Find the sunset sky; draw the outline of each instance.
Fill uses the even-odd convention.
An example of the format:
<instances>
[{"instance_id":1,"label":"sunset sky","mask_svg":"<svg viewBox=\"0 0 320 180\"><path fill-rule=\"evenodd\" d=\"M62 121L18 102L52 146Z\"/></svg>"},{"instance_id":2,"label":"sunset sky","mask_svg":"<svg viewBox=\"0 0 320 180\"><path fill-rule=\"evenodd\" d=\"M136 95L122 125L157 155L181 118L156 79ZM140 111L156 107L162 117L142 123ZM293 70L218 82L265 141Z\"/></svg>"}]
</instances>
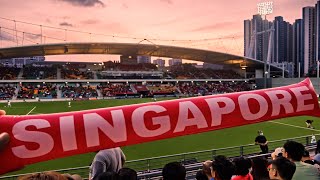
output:
<instances>
[{"instance_id":1,"label":"sunset sky","mask_svg":"<svg viewBox=\"0 0 320 180\"><path fill-rule=\"evenodd\" d=\"M162 0L36 0L0 0L0 16L1 36L0 47L16 46L16 36L18 36L18 44L32 44L41 42L39 36L27 34L27 32L31 32L35 34L40 34L40 25L56 27L64 29L69 29L66 31L43 27L43 35L48 37L42 41L46 43L53 43L60 42L65 38L70 42L85 42L89 41L100 42L126 42L137 43L145 38L157 40L143 41L142 43L151 43L207 49L241 55L243 55L243 20L247 19L251 19L253 14L257 13L257 3L263 1L257 0ZM276 16L283 16L285 20L291 23L295 20L302 17L302 7L307 6L313 6L318 0L274 0L274 13L267 17L270 21ZM98 61L109 59L113 57L87 55L83 57L75 56L67 57L67 60ZM54 56L46 58L52 60L66 60L65 56ZM92 34L70 32L69 30L91 32ZM39 26L28 25L20 22L29 22L35 24ZM3 18L17 20L16 24ZM19 32L16 34L12 29L16 27ZM200 39L211 39L216 38L216 40L204 41ZM99 36L93 34L103 34L111 36ZM50 39L49 37L53 37L61 40ZM177 41L179 40L193 40L191 41Z\"/></svg>"}]
</instances>

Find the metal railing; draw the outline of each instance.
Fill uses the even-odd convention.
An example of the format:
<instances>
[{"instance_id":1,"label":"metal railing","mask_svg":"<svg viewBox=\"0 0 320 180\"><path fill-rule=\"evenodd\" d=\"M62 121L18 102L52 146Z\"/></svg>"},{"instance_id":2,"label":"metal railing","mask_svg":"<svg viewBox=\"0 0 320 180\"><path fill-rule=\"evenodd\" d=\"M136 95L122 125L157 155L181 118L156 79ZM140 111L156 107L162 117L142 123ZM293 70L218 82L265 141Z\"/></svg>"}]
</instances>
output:
<instances>
[{"instance_id":1,"label":"metal railing","mask_svg":"<svg viewBox=\"0 0 320 180\"><path fill-rule=\"evenodd\" d=\"M177 161L183 163L187 167L191 166L191 169L202 167L200 162L207 160L212 159L217 155L224 155L230 158L235 157L244 156L248 157L252 156L256 156L260 151L259 146L252 144L246 144L248 145L237 146L215 149L200 151L169 155L149 158L127 161L125 166L136 170L140 178L149 178L153 175L157 176L161 172L161 168L166 164L170 162ZM316 144L311 144L311 134L306 136L294 137L293 138L270 141L268 145L271 151L278 147L282 147L284 143L289 140L293 140L301 143L306 146L314 145ZM89 166L83 166L85 167L80 167L64 169L53 170L60 173L78 174L83 177L88 177L89 173ZM17 174L19 175L4 176L0 177L1 180L11 179L15 179L20 176L24 175L26 174ZM314 134L316 137L316 139L320 139L320 134Z\"/></svg>"}]
</instances>

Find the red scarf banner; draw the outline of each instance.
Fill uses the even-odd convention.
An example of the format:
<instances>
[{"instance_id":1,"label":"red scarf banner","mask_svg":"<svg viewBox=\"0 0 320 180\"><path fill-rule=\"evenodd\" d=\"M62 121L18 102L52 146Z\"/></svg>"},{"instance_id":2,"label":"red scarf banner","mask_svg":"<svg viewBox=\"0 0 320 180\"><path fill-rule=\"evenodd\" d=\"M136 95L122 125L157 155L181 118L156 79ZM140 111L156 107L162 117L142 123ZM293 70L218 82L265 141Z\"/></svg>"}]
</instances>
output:
<instances>
[{"instance_id":1,"label":"red scarf banner","mask_svg":"<svg viewBox=\"0 0 320 180\"><path fill-rule=\"evenodd\" d=\"M26 165L63 157L97 151L103 149L123 146L164 139L215 130L239 126L287 117L305 115L313 115L319 111L318 99L310 80L307 79L299 83L282 87L260 90L226 94L180 99L165 101L132 105L64 113L36 115L14 116L0 116L0 132L8 132L11 138L9 146L0 153L0 173L5 173Z\"/></svg>"}]
</instances>

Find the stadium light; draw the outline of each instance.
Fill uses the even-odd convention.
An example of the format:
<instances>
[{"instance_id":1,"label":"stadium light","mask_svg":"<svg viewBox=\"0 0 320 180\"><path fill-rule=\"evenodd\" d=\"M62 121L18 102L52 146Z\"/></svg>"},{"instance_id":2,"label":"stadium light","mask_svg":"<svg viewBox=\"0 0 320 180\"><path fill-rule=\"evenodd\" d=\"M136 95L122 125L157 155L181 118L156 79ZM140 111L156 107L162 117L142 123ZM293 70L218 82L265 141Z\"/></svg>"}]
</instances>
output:
<instances>
[{"instance_id":1,"label":"stadium light","mask_svg":"<svg viewBox=\"0 0 320 180\"><path fill-rule=\"evenodd\" d=\"M263 16L265 16L273 13L273 2L269 1L270 2L262 2L257 4L258 11L258 15L259 14Z\"/></svg>"}]
</instances>

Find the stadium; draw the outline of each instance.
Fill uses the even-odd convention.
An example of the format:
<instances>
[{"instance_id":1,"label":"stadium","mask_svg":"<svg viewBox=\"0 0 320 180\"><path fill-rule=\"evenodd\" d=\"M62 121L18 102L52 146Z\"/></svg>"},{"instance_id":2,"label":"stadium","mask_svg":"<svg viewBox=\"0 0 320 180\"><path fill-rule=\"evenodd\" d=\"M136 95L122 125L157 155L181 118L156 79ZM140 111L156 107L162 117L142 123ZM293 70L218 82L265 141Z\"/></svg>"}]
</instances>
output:
<instances>
[{"instance_id":1,"label":"stadium","mask_svg":"<svg viewBox=\"0 0 320 180\"><path fill-rule=\"evenodd\" d=\"M302 51L298 39L307 42L308 38L293 37L302 29L298 21L292 28L290 23L283 21L283 26L262 19L266 12L261 14L253 16L253 20L244 20L244 55L238 55L225 49L214 49L222 42L236 42L236 36L190 39L142 38L96 33L74 29L73 24L66 22L70 19L66 15L58 28L50 25L51 21L47 19L47 25L32 23L0 17L0 49L0 180L13 179L51 179L81 179L98 180L112 177L117 180L154 179L189 179L211 179L219 180L228 179L235 180L239 177L252 179L271 178L273 172L277 172L272 176L282 176L280 165L287 165L288 180L297 174L302 174L299 168L300 163L312 164L310 172L320 166L320 109L319 104L320 84L319 61L299 61L300 56L305 55L304 59L317 57L319 53L308 53L306 47ZM79 8L105 6L103 1L65 1ZM100 159L103 152L113 152L104 161ZM98 21L87 19L84 24L94 26ZM93 55L109 56L114 58L100 60ZM308 47L319 50L318 42L313 42ZM86 61L68 60L81 55ZM62 61L49 61L55 57L64 57ZM194 49L192 45L206 43L205 48L201 45ZM28 26L35 26L31 33L27 31ZM320 0L314 10L320 11ZM96 174L96 170L103 169L104 173ZM122 173L131 173L132 177L126 177ZM279 29L288 33L279 35ZM124 2L121 7L129 11ZM9 25L4 22L12 22L14 26ZM269 6L270 2L259 6ZM259 164L262 171L258 174ZM110 29L118 26L114 23ZM277 44L279 40L279 47L272 47ZM259 25L260 29L252 28ZM216 45L209 44L218 41ZM192 29L196 32L200 29Z\"/></svg>"},{"instance_id":2,"label":"stadium","mask_svg":"<svg viewBox=\"0 0 320 180\"><path fill-rule=\"evenodd\" d=\"M109 62L98 64L89 63L37 62L19 68L10 65L6 60L1 67L1 95L1 108L9 114L18 115L32 115L84 110L116 106L144 103L167 100L237 92L250 91L259 88L256 83L260 78L245 78L226 63L227 70L207 69L199 69L191 64L177 64L165 69L161 69L152 64L129 63ZM310 145L311 135L319 134L317 129L305 128L304 123L305 119L315 120L314 127L320 126L317 118L302 116L255 124L192 135L122 147L127 159L127 166L137 170L141 178L153 178L161 175L157 170L169 162L174 161L183 162L190 165L189 176L194 178L194 173L199 167L200 162L220 154L230 157L245 156L253 156L259 153L259 147L254 145L254 139L257 130L263 130L270 142L270 147L275 148L282 145L285 139L292 138L306 145ZM88 166L94 157L95 153L89 153L30 165L18 171L7 174L1 179L16 178L15 174L21 174L51 170L72 174L76 173L88 178ZM281 86L299 81L301 79L288 79L284 82L272 78L272 87ZM318 79L312 79L316 89L319 85ZM7 49L0 49L3 55L9 54ZM262 67L251 62L252 69ZM12 53L10 57L17 57L22 55ZM29 47L25 47L30 49L26 52L32 52ZM134 57L129 60L134 61ZM68 45L62 45L63 48ZM11 52L20 52L16 50Z\"/></svg>"}]
</instances>

